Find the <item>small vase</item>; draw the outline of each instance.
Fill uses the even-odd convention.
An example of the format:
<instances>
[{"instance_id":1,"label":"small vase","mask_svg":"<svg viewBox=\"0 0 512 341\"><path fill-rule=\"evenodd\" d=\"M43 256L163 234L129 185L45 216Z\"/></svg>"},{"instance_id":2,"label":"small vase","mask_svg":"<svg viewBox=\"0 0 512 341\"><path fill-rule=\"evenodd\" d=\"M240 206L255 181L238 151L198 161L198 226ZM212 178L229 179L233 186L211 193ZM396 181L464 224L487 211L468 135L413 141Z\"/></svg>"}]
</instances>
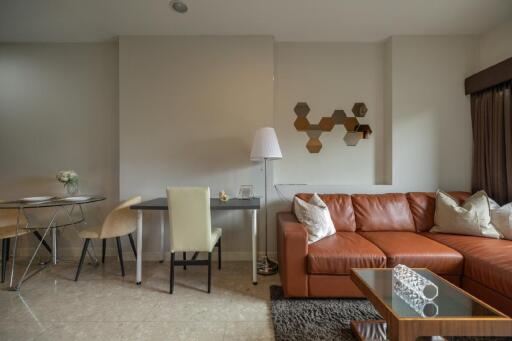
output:
<instances>
[{"instance_id":1,"label":"small vase","mask_svg":"<svg viewBox=\"0 0 512 341\"><path fill-rule=\"evenodd\" d=\"M74 182L69 182L64 185L65 188L68 194L68 195L73 196L77 194L78 194L79 190L77 181L72 181Z\"/></svg>"}]
</instances>

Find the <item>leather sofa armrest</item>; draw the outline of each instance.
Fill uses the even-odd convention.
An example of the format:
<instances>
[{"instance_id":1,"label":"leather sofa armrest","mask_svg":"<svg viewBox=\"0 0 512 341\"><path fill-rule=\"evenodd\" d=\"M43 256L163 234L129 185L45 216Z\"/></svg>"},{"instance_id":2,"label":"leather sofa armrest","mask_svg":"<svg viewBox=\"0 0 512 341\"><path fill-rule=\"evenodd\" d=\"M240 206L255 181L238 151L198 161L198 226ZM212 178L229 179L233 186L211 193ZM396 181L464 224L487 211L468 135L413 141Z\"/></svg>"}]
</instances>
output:
<instances>
[{"instance_id":1,"label":"leather sofa armrest","mask_svg":"<svg viewBox=\"0 0 512 341\"><path fill-rule=\"evenodd\" d=\"M306 228L298 221L293 213L289 212L279 212L277 215L277 230L279 270L285 296L288 297L308 297L308 279L306 259L308 252L308 234Z\"/></svg>"}]
</instances>

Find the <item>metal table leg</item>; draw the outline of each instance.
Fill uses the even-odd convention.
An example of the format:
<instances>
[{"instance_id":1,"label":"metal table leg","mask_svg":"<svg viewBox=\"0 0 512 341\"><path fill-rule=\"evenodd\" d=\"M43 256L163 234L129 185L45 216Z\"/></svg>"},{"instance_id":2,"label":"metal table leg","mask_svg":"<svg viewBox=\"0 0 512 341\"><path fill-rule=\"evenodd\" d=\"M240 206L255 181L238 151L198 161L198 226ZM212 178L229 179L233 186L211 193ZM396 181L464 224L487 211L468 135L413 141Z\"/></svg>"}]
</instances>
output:
<instances>
[{"instance_id":1,"label":"metal table leg","mask_svg":"<svg viewBox=\"0 0 512 341\"><path fill-rule=\"evenodd\" d=\"M137 210L137 248L136 269L136 284L141 286L142 259L142 240L143 218L143 213L141 209Z\"/></svg>"},{"instance_id":2,"label":"metal table leg","mask_svg":"<svg viewBox=\"0 0 512 341\"><path fill-rule=\"evenodd\" d=\"M12 288L12 283L10 289L10 290L14 290L19 291L26 277L31 265L33 262L41 246L47 235L50 230L57 230L52 227L55 222L57 216L58 208L54 213L47 227L32 256L21 278L18 282L16 288ZM14 273L14 262L15 260L13 256L13 264L11 278L11 283L13 279ZM42 270L44 267L39 268L41 269L36 270L33 274L29 275L29 277ZM56 253L56 249L52 249L54 256ZM17 250L14 250L15 255Z\"/></svg>"},{"instance_id":3,"label":"metal table leg","mask_svg":"<svg viewBox=\"0 0 512 341\"><path fill-rule=\"evenodd\" d=\"M50 227L51 231L52 239L52 261L53 265L56 265L57 263L57 228L55 227ZM44 240L44 237L43 238Z\"/></svg>"},{"instance_id":4,"label":"metal table leg","mask_svg":"<svg viewBox=\"0 0 512 341\"><path fill-rule=\"evenodd\" d=\"M11 274L10 278L9 289L14 289L13 284L14 275L16 259L17 249L17 244L19 231L20 225L20 217L23 211L23 209L21 206L18 210L17 220L16 227L16 231L13 249L13 256L11 270Z\"/></svg>"},{"instance_id":5,"label":"metal table leg","mask_svg":"<svg viewBox=\"0 0 512 341\"><path fill-rule=\"evenodd\" d=\"M259 212L255 209L251 211L252 213L252 267L252 281L253 285L257 285L257 212Z\"/></svg>"},{"instance_id":6,"label":"metal table leg","mask_svg":"<svg viewBox=\"0 0 512 341\"><path fill-rule=\"evenodd\" d=\"M165 212L164 211L160 211L160 244L161 258L160 263L163 263L165 260L165 252L164 247L165 243L164 236L164 214Z\"/></svg>"}]
</instances>

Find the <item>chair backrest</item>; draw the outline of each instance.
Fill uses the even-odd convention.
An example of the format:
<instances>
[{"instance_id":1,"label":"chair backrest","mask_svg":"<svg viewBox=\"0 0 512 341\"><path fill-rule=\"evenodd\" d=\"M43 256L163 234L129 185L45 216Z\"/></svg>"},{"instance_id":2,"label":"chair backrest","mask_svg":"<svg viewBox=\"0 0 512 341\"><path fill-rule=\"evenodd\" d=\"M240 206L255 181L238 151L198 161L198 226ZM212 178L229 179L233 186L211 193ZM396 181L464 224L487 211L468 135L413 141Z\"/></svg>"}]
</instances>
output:
<instances>
[{"instance_id":1,"label":"chair backrest","mask_svg":"<svg viewBox=\"0 0 512 341\"><path fill-rule=\"evenodd\" d=\"M107 216L102 226L100 234L100 238L109 238L126 235L135 231L137 227L137 214L135 210L130 209L130 206L140 203L142 200L141 196L135 196L123 202L111 211Z\"/></svg>"},{"instance_id":2,"label":"chair backrest","mask_svg":"<svg viewBox=\"0 0 512 341\"><path fill-rule=\"evenodd\" d=\"M168 187L167 192L169 212L171 252L188 251L211 251L211 224L210 201L210 190L206 187Z\"/></svg>"}]
</instances>

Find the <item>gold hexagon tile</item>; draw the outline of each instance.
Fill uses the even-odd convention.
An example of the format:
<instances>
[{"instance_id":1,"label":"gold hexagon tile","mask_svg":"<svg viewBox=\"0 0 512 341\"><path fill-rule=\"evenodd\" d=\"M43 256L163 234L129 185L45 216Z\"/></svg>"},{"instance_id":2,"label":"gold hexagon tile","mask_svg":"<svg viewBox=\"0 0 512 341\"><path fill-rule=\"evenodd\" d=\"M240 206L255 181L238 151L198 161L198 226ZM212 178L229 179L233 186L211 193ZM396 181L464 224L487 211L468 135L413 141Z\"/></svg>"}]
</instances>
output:
<instances>
[{"instance_id":1,"label":"gold hexagon tile","mask_svg":"<svg viewBox=\"0 0 512 341\"><path fill-rule=\"evenodd\" d=\"M359 124L357 118L353 117L347 117L344 122L344 125L347 131L352 132L356 131L356 129Z\"/></svg>"},{"instance_id":2,"label":"gold hexagon tile","mask_svg":"<svg viewBox=\"0 0 512 341\"><path fill-rule=\"evenodd\" d=\"M294 121L294 125L298 132L299 131L305 131L309 129L310 125L310 124L307 118L305 117L296 117L298 118Z\"/></svg>"},{"instance_id":3,"label":"gold hexagon tile","mask_svg":"<svg viewBox=\"0 0 512 341\"><path fill-rule=\"evenodd\" d=\"M322 117L319 123L319 126L322 131L328 132L332 130L333 129L335 124L333 118L331 117Z\"/></svg>"},{"instance_id":4,"label":"gold hexagon tile","mask_svg":"<svg viewBox=\"0 0 512 341\"><path fill-rule=\"evenodd\" d=\"M306 146L306 147L310 153L319 153L322 147L322 144L318 138L310 138L307 143Z\"/></svg>"}]
</instances>

